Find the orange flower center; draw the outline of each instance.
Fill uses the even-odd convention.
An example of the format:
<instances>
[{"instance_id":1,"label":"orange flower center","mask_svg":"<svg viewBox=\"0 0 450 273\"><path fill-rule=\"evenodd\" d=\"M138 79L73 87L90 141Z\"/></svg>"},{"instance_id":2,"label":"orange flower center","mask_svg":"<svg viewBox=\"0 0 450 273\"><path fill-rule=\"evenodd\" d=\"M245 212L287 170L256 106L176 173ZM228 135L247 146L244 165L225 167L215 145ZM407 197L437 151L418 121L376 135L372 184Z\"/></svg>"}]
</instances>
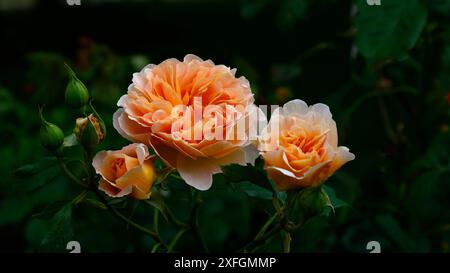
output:
<instances>
[{"instance_id":1,"label":"orange flower center","mask_svg":"<svg viewBox=\"0 0 450 273\"><path fill-rule=\"evenodd\" d=\"M125 163L125 159L123 158L119 158L115 160L112 167L114 173L116 177L117 178L118 178L124 175L127 171L126 165Z\"/></svg>"},{"instance_id":2,"label":"orange flower center","mask_svg":"<svg viewBox=\"0 0 450 273\"><path fill-rule=\"evenodd\" d=\"M310 166L317 164L325 160L326 155L326 151L324 147L328 131L323 132L320 130L314 129L310 129L294 126L282 131L280 135L280 144L282 148L283 146L290 166L300 172L304 172L308 170Z\"/></svg>"}]
</instances>

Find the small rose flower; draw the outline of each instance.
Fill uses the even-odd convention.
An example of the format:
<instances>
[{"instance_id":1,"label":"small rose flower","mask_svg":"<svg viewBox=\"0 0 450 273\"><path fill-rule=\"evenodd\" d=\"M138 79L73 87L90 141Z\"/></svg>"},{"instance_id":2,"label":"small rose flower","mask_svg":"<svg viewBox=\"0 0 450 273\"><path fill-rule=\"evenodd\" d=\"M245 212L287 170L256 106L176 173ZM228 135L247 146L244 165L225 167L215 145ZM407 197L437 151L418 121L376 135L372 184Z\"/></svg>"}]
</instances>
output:
<instances>
[{"instance_id":1,"label":"small rose flower","mask_svg":"<svg viewBox=\"0 0 450 273\"><path fill-rule=\"evenodd\" d=\"M98 145L104 138L104 134L102 130L101 126L97 118L92 114L90 114L90 115L84 118L77 118L76 121L76 125L74 131L74 133L79 141L83 144L86 144L82 142L95 142L93 143L86 143L87 145L94 146ZM86 132L86 128L89 124L93 128L92 132ZM87 134L94 134L91 136L85 134Z\"/></svg>"},{"instance_id":2,"label":"small rose flower","mask_svg":"<svg viewBox=\"0 0 450 273\"><path fill-rule=\"evenodd\" d=\"M114 128L124 137L134 142L139 142L151 146L166 164L176 169L187 184L201 190L206 190L211 187L213 174L221 173L221 166L232 164L253 164L258 154L256 150L247 139L213 139L203 130L207 127L210 132L220 133L220 129L235 127L238 121L247 118L254 106L254 100L249 83L244 77L236 78L235 74L236 70L222 65L216 65L210 60L205 61L193 55L187 55L182 62L176 59L169 59L157 65L149 65L140 72L133 75L133 81L128 89L128 93L120 98L118 104L121 108L113 115ZM181 109L194 110L198 107L220 110L220 114L203 115L192 127L174 132L174 128L180 128L186 115L179 115ZM226 120L224 113L233 109L235 116L240 118ZM213 125L216 118L221 119L223 123L222 127ZM191 138L186 136L200 136Z\"/></svg>"},{"instance_id":3,"label":"small rose flower","mask_svg":"<svg viewBox=\"0 0 450 273\"><path fill-rule=\"evenodd\" d=\"M345 163L356 158L347 148L342 146L338 147L338 139L336 126L328 106L321 104L316 104L309 107L306 103L300 100L294 100L287 103L281 108L275 110L267 127L263 130L259 145L268 175L276 184L278 189L287 190L318 186L323 182Z\"/></svg>"},{"instance_id":4,"label":"small rose flower","mask_svg":"<svg viewBox=\"0 0 450 273\"><path fill-rule=\"evenodd\" d=\"M119 150L115 151L102 151L96 154L92 164L96 171L101 177L99 184L99 189L103 191L108 195L112 197L120 197L128 195L136 199L147 199L150 197L152 185L156 178L155 168L152 159L149 154L147 146L143 144L131 144Z\"/></svg>"}]
</instances>

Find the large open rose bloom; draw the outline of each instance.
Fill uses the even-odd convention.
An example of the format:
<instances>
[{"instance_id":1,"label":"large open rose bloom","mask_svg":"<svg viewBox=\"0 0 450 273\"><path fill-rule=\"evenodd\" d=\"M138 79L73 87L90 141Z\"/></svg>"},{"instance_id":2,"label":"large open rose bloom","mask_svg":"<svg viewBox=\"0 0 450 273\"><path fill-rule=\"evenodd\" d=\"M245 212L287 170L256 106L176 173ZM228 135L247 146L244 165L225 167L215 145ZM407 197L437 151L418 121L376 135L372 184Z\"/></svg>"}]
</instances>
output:
<instances>
[{"instance_id":1,"label":"large open rose bloom","mask_svg":"<svg viewBox=\"0 0 450 273\"><path fill-rule=\"evenodd\" d=\"M347 148L342 146L338 147L338 139L336 126L328 106L321 104L316 104L309 107L303 100L294 100L287 103L281 108L277 108L274 112L267 127L263 130L259 147L265 163L265 168L269 176L276 184L278 189L287 190L318 186L343 165L356 157Z\"/></svg>"},{"instance_id":2,"label":"large open rose bloom","mask_svg":"<svg viewBox=\"0 0 450 273\"><path fill-rule=\"evenodd\" d=\"M152 185L156 178L155 170L152 159L149 154L147 146L140 144L133 143L117 151L102 151L96 154L92 164L96 171L101 177L98 188L111 197L120 197L128 195L136 199L146 199L150 196Z\"/></svg>"},{"instance_id":3,"label":"large open rose bloom","mask_svg":"<svg viewBox=\"0 0 450 273\"><path fill-rule=\"evenodd\" d=\"M221 172L221 166L234 163L244 165L248 163L253 163L258 155L246 139L212 139L208 137L202 128L206 125L210 128L217 129L212 122L218 116L223 120L222 128L229 128L236 125L236 120L225 120L226 109L234 111L240 119L245 118L250 108L254 107L253 103L254 99L248 81L243 77L235 78L235 70L222 65L215 65L211 60L205 61L193 55L187 55L182 62L176 59L169 59L157 65L148 65L140 72L133 75L132 83L128 89L128 93L120 98L118 104L120 108L114 115L113 122L116 129L122 136L133 142L139 142L151 146L164 162L171 167L176 168L182 178L190 185L201 190L209 189L212 183L212 175ZM183 128L174 132L173 128L180 128L183 121L179 105L192 110L195 103L199 103L198 98L201 98L201 105L204 109L210 106L224 110L222 115L212 114L203 116L201 120L189 128ZM189 137L195 134L201 138Z\"/></svg>"}]
</instances>

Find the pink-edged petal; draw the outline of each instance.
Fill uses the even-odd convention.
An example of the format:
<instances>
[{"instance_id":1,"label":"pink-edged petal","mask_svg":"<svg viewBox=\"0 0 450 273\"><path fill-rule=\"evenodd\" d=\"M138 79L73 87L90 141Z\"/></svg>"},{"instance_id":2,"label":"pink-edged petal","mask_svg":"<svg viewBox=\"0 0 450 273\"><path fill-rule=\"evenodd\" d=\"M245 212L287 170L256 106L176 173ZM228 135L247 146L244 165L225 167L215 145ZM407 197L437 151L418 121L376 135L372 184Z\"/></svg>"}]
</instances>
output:
<instances>
[{"instance_id":1,"label":"pink-edged petal","mask_svg":"<svg viewBox=\"0 0 450 273\"><path fill-rule=\"evenodd\" d=\"M115 160L120 159L118 158L123 158L123 154L117 153L117 151L100 151L94 158L92 164L97 174L101 174L102 178L108 181L113 181L117 177L116 176L111 167Z\"/></svg>"},{"instance_id":2,"label":"pink-edged petal","mask_svg":"<svg viewBox=\"0 0 450 273\"><path fill-rule=\"evenodd\" d=\"M245 154L245 161L246 163L250 163L253 167L255 164L256 159L260 156L260 155L259 151L256 146L251 144L252 145L247 145L247 146L243 148L243 150Z\"/></svg>"},{"instance_id":3,"label":"pink-edged petal","mask_svg":"<svg viewBox=\"0 0 450 273\"><path fill-rule=\"evenodd\" d=\"M105 158L108 154L108 152L106 151L99 151L94 157L92 163L92 165L96 171L97 174L100 174L101 172L101 168Z\"/></svg>"},{"instance_id":4,"label":"pink-edged petal","mask_svg":"<svg viewBox=\"0 0 450 273\"><path fill-rule=\"evenodd\" d=\"M314 112L322 117L323 119L328 120L332 120L332 115L330 110L328 106L322 103L318 103L311 106L310 107L310 111Z\"/></svg>"},{"instance_id":5,"label":"pink-edged petal","mask_svg":"<svg viewBox=\"0 0 450 273\"><path fill-rule=\"evenodd\" d=\"M137 144L135 149L136 151L137 157L140 165L144 164L144 161L149 158L149 153L148 148L146 145L142 144Z\"/></svg>"},{"instance_id":6,"label":"pink-edged petal","mask_svg":"<svg viewBox=\"0 0 450 273\"><path fill-rule=\"evenodd\" d=\"M211 141L212 143L208 145L206 145L199 149L205 157L211 157L218 158L223 156L228 153L237 148L233 143L226 141L221 141L215 142Z\"/></svg>"},{"instance_id":7,"label":"pink-edged petal","mask_svg":"<svg viewBox=\"0 0 450 273\"><path fill-rule=\"evenodd\" d=\"M308 105L303 101L299 99L295 99L288 102L283 105L283 115L289 116L290 115L305 115L309 110Z\"/></svg>"},{"instance_id":8,"label":"pink-edged petal","mask_svg":"<svg viewBox=\"0 0 450 273\"><path fill-rule=\"evenodd\" d=\"M205 154L186 142L186 141L182 139L180 140L173 140L172 142L173 146L186 155L194 159L198 157L203 157L207 156Z\"/></svg>"},{"instance_id":9,"label":"pink-edged petal","mask_svg":"<svg viewBox=\"0 0 450 273\"><path fill-rule=\"evenodd\" d=\"M355 155L354 154L350 152L348 148L344 146L339 146L336 151L336 155L333 161L333 169L336 170L343 166L346 163L350 161L355 159Z\"/></svg>"},{"instance_id":10,"label":"pink-edged petal","mask_svg":"<svg viewBox=\"0 0 450 273\"><path fill-rule=\"evenodd\" d=\"M167 145L167 144L164 139L155 134L152 134L149 139L148 141L155 152L165 164L171 167L175 168L177 163L177 156L180 152L178 150Z\"/></svg>"},{"instance_id":11,"label":"pink-edged petal","mask_svg":"<svg viewBox=\"0 0 450 273\"><path fill-rule=\"evenodd\" d=\"M302 187L306 185L306 183L303 178L296 177L293 173L284 169L276 167L267 167L266 170L268 177L274 181L278 190L282 190L280 191L287 190Z\"/></svg>"},{"instance_id":12,"label":"pink-edged petal","mask_svg":"<svg viewBox=\"0 0 450 273\"><path fill-rule=\"evenodd\" d=\"M125 163L126 169L128 170L140 165L139 162L139 160L137 158L129 156L125 154L126 155L123 155Z\"/></svg>"},{"instance_id":13,"label":"pink-edged petal","mask_svg":"<svg viewBox=\"0 0 450 273\"><path fill-rule=\"evenodd\" d=\"M211 187L212 183L213 170L209 163L204 160L194 160L181 156L177 159L177 169L180 175L187 184L197 189L202 190L207 190Z\"/></svg>"},{"instance_id":14,"label":"pink-edged petal","mask_svg":"<svg viewBox=\"0 0 450 273\"><path fill-rule=\"evenodd\" d=\"M211 165L216 166L224 166L232 164L238 164L244 166L248 163L246 159L246 152L242 149L238 149L221 158L213 159L207 159L209 160Z\"/></svg>"},{"instance_id":15,"label":"pink-edged petal","mask_svg":"<svg viewBox=\"0 0 450 273\"><path fill-rule=\"evenodd\" d=\"M128 98L128 95L126 94L124 95L122 95L119 99L117 103L118 108L119 107L123 107Z\"/></svg>"},{"instance_id":16,"label":"pink-edged petal","mask_svg":"<svg viewBox=\"0 0 450 273\"><path fill-rule=\"evenodd\" d=\"M121 190L116 187L112 186L108 181L102 179L99 183L99 187L98 188L104 192L106 194L111 197L122 197L127 195L131 193L132 191L132 187L131 185Z\"/></svg>"},{"instance_id":17,"label":"pink-edged petal","mask_svg":"<svg viewBox=\"0 0 450 273\"><path fill-rule=\"evenodd\" d=\"M140 142L144 143L148 136L151 130L137 123L129 118L122 108L120 108L114 113L113 118L113 126L120 135L126 139L135 142Z\"/></svg>"},{"instance_id":18,"label":"pink-edged petal","mask_svg":"<svg viewBox=\"0 0 450 273\"><path fill-rule=\"evenodd\" d=\"M203 60L199 57L193 54L188 54L184 57L183 61L186 62L196 61L203 62Z\"/></svg>"}]
</instances>

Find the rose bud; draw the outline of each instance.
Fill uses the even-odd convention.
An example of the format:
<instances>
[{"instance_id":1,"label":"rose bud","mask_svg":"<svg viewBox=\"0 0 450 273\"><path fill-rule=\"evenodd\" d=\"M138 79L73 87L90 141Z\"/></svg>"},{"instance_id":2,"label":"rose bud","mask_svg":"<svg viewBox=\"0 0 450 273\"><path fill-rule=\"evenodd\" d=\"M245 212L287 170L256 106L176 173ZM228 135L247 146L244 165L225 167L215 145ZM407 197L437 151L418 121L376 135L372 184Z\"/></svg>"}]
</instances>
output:
<instances>
[{"instance_id":1,"label":"rose bud","mask_svg":"<svg viewBox=\"0 0 450 273\"><path fill-rule=\"evenodd\" d=\"M157 177L153 161L154 157L150 156L146 145L134 143L124 147L120 150L112 151L100 151L94 158L92 164L96 171L101 177L99 183L99 189L106 193L109 197L122 197L128 195L135 199L149 199L152 187Z\"/></svg>"},{"instance_id":2,"label":"rose bud","mask_svg":"<svg viewBox=\"0 0 450 273\"><path fill-rule=\"evenodd\" d=\"M303 191L300 195L298 201L307 216L312 216L320 214L329 203L327 194L319 187L313 187L315 188L310 188Z\"/></svg>"},{"instance_id":3,"label":"rose bud","mask_svg":"<svg viewBox=\"0 0 450 273\"><path fill-rule=\"evenodd\" d=\"M99 122L97 118L92 114L84 118L77 118L76 122L76 126L74 132L79 142L85 147L90 149L94 148L103 140L104 136L102 129L102 127Z\"/></svg>"},{"instance_id":4,"label":"rose bud","mask_svg":"<svg viewBox=\"0 0 450 273\"><path fill-rule=\"evenodd\" d=\"M39 111L41 122L41 126L39 135L40 141L43 146L50 151L54 152L58 150L62 145L64 141L64 134L60 128L54 124L51 123L45 120L42 114L42 109L39 109Z\"/></svg>"},{"instance_id":5,"label":"rose bud","mask_svg":"<svg viewBox=\"0 0 450 273\"><path fill-rule=\"evenodd\" d=\"M70 67L66 66L69 72L69 78L70 76L69 82L66 88L65 95L65 100L67 104L74 108L78 109L83 107L88 103L89 99L89 93L85 85L78 79L73 71Z\"/></svg>"}]
</instances>

